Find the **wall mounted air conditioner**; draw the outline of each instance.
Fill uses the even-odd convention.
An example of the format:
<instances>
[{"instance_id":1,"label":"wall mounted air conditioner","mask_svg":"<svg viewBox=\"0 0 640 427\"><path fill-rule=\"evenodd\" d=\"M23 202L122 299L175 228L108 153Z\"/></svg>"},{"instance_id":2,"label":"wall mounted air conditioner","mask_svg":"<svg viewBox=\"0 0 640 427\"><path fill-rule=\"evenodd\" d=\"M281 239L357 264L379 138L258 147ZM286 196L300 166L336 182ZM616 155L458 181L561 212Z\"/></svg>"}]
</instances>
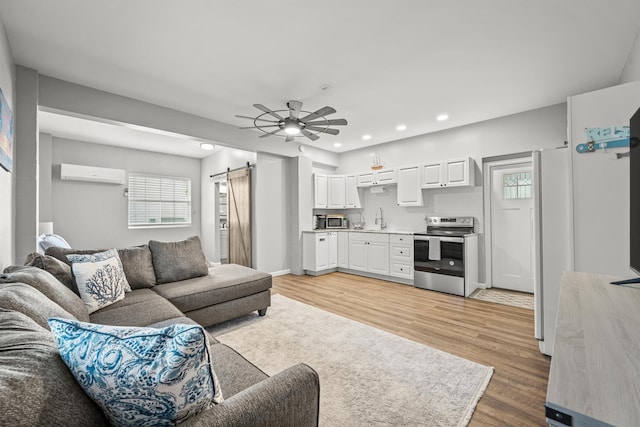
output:
<instances>
[{"instance_id":1,"label":"wall mounted air conditioner","mask_svg":"<svg viewBox=\"0 0 640 427\"><path fill-rule=\"evenodd\" d=\"M125 171L121 169L116 169L97 167L69 164L61 164L61 180L93 182L116 184L124 185L125 179Z\"/></svg>"}]
</instances>

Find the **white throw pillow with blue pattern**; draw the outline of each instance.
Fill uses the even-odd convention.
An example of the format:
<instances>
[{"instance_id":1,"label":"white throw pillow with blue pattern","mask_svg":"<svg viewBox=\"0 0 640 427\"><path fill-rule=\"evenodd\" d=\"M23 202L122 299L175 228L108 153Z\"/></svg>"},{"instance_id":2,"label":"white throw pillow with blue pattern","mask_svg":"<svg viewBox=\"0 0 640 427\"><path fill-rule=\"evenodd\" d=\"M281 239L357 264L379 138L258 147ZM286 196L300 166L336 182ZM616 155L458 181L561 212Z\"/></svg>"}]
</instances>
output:
<instances>
[{"instance_id":1,"label":"white throw pillow with blue pattern","mask_svg":"<svg viewBox=\"0 0 640 427\"><path fill-rule=\"evenodd\" d=\"M210 407L214 403L219 403L223 400L218 381L211 365L207 335L202 326L177 324L160 329L150 328L100 325L51 317L48 322L57 344L61 357L85 392L101 407L112 424L138 426L171 426Z\"/></svg>"},{"instance_id":2,"label":"white throw pillow with blue pattern","mask_svg":"<svg viewBox=\"0 0 640 427\"><path fill-rule=\"evenodd\" d=\"M94 263L98 261L102 261L112 257L117 259L118 264L123 273L124 287L124 292L131 292L132 290L130 286L124 273L124 269L117 249L113 248L102 252L98 252L91 254L72 254L66 255L67 259L72 263Z\"/></svg>"},{"instance_id":3,"label":"white throw pillow with blue pattern","mask_svg":"<svg viewBox=\"0 0 640 427\"><path fill-rule=\"evenodd\" d=\"M116 259L112 257L104 260L93 262L72 262L72 269L79 295L86 307L89 314L125 298L124 281L124 273L118 264Z\"/></svg>"}]
</instances>

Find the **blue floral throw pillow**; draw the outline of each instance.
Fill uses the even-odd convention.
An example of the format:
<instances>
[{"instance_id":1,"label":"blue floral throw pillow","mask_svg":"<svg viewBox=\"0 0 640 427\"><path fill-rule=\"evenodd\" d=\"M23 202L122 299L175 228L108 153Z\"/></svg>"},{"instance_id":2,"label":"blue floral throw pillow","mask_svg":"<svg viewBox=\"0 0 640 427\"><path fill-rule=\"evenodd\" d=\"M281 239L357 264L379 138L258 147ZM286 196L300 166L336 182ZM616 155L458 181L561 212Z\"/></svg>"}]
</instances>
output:
<instances>
[{"instance_id":1,"label":"blue floral throw pillow","mask_svg":"<svg viewBox=\"0 0 640 427\"><path fill-rule=\"evenodd\" d=\"M57 344L61 357L85 392L101 407L112 424L138 426L170 426L223 401L217 378L211 365L206 333L201 326L177 324L160 329L151 328L107 326L51 317L48 322Z\"/></svg>"}]
</instances>

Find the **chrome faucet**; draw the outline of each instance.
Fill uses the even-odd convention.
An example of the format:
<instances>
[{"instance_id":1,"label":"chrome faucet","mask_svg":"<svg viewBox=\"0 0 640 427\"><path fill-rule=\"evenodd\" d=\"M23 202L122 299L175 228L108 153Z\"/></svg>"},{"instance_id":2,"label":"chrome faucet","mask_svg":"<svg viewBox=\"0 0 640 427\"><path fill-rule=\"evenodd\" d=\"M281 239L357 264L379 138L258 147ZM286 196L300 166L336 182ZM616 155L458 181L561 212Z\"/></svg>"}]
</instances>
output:
<instances>
[{"instance_id":1,"label":"chrome faucet","mask_svg":"<svg viewBox=\"0 0 640 427\"><path fill-rule=\"evenodd\" d=\"M380 226L381 231L382 230L386 228L386 224L384 221L383 215L383 211L381 207L378 207L379 213L380 211L380 216L378 217L376 212L375 224Z\"/></svg>"}]
</instances>

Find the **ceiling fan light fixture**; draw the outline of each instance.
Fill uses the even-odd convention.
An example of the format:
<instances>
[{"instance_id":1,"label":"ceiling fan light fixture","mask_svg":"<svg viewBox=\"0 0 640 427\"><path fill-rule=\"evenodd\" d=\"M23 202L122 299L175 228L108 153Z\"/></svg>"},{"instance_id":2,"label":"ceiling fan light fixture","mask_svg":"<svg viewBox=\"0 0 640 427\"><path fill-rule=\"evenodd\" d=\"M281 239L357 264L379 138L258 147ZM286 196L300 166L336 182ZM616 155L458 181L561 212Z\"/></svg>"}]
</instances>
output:
<instances>
[{"instance_id":1,"label":"ceiling fan light fixture","mask_svg":"<svg viewBox=\"0 0 640 427\"><path fill-rule=\"evenodd\" d=\"M300 129L297 125L293 124L286 124L284 128L285 133L289 134L290 135L296 135L300 133Z\"/></svg>"},{"instance_id":2,"label":"ceiling fan light fixture","mask_svg":"<svg viewBox=\"0 0 640 427\"><path fill-rule=\"evenodd\" d=\"M296 120L294 120L290 118L286 118L283 123L282 127L285 133L289 135L297 135L300 133L301 129L301 124Z\"/></svg>"}]
</instances>

